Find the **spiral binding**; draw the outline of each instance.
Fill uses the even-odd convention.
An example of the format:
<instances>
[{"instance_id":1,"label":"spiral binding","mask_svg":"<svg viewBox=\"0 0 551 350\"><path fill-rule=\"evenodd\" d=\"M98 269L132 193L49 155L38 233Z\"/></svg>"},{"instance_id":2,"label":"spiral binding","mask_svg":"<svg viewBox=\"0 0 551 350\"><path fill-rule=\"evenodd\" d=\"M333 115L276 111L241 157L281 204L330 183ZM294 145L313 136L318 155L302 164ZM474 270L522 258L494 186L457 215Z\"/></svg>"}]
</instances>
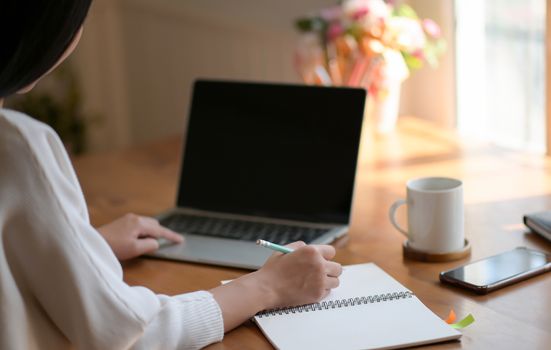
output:
<instances>
[{"instance_id":1,"label":"spiral binding","mask_svg":"<svg viewBox=\"0 0 551 350\"><path fill-rule=\"evenodd\" d=\"M298 306L272 309L259 312L255 316L260 318L264 317L295 313L309 312L349 307L360 305L370 304L387 301L410 298L415 294L410 291L405 291L403 292L385 293L376 295L332 300Z\"/></svg>"}]
</instances>

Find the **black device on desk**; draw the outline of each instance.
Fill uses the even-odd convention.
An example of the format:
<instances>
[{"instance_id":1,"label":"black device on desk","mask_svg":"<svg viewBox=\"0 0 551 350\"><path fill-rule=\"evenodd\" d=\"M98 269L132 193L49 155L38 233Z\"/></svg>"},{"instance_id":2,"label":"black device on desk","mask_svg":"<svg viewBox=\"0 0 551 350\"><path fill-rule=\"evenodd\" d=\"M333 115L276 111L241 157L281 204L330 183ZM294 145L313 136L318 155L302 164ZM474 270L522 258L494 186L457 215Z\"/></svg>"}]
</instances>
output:
<instances>
[{"instance_id":1,"label":"black device on desk","mask_svg":"<svg viewBox=\"0 0 551 350\"><path fill-rule=\"evenodd\" d=\"M457 268L440 273L440 281L446 283L466 288L480 294L485 294L492 291L542 273L551 270L551 256L539 251L534 250L523 247L519 247L510 251L479 260Z\"/></svg>"},{"instance_id":2,"label":"black device on desk","mask_svg":"<svg viewBox=\"0 0 551 350\"><path fill-rule=\"evenodd\" d=\"M551 242L551 211L544 211L542 212L538 212L526 214L523 218L524 224L534 232L545 238Z\"/></svg>"},{"instance_id":3,"label":"black device on desk","mask_svg":"<svg viewBox=\"0 0 551 350\"><path fill-rule=\"evenodd\" d=\"M194 84L183 150L179 189L175 206L158 216L160 223L185 236L185 244L165 245L151 255L162 258L252 269L260 268L271 254L269 250L257 248L255 241L261 239L284 245L299 239L309 244L327 244L347 233L349 227L366 93L364 89L337 87L323 87L274 83L198 80Z\"/></svg>"}]
</instances>

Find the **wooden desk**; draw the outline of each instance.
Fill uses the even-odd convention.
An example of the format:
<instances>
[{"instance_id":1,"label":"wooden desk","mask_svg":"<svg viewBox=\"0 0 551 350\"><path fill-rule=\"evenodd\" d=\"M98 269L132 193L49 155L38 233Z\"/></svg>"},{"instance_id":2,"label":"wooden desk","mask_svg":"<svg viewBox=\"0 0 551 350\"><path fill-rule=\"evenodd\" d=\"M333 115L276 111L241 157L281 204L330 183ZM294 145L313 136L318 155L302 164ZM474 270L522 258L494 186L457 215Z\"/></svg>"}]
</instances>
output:
<instances>
[{"instance_id":1,"label":"wooden desk","mask_svg":"<svg viewBox=\"0 0 551 350\"><path fill-rule=\"evenodd\" d=\"M444 318L452 306L460 317L472 312L477 321L463 332L462 341L430 346L430 349L551 349L551 274L545 274L484 296L480 296L441 285L438 281L438 272L461 264L523 245L551 253L551 244L525 230L521 223L523 213L551 208L551 160L543 157L510 152L492 146L459 140L455 135L414 119L402 119L395 134L380 138L365 132L363 137L350 235L336 243L338 250L336 260L345 265L373 261L415 293L435 313ZM151 216L172 206L175 200L181 143L180 138L175 138L121 152L86 156L75 160L75 165L89 205L92 221L97 226L130 211ZM393 201L405 195L405 183L408 178L431 175L449 176L463 179L466 205L466 235L473 245L471 258L449 263L425 263L403 260L401 248L404 237L393 229L387 218L387 211ZM247 271L196 264L170 262L150 259L137 259L124 265L125 279L131 285L144 285L159 293L173 294L214 287L221 280L235 278ZM223 343L211 345L211 349L270 349L270 345L254 324L248 323L225 335Z\"/></svg>"}]
</instances>

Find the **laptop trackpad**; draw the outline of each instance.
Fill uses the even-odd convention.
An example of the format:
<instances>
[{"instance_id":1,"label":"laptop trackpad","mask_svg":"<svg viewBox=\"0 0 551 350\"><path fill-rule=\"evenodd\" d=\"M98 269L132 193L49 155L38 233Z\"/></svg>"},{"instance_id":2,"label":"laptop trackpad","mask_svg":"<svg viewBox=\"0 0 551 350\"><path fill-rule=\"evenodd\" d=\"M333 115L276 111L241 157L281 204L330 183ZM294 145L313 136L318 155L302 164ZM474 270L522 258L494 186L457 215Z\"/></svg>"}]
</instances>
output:
<instances>
[{"instance_id":1,"label":"laptop trackpad","mask_svg":"<svg viewBox=\"0 0 551 350\"><path fill-rule=\"evenodd\" d=\"M214 238L190 234L184 234L185 240L182 244L170 245L161 248L156 252L150 255L159 257L177 260L230 266L251 269L257 269L263 265L266 260L272 253L270 250L259 247L254 242L229 239Z\"/></svg>"}]
</instances>

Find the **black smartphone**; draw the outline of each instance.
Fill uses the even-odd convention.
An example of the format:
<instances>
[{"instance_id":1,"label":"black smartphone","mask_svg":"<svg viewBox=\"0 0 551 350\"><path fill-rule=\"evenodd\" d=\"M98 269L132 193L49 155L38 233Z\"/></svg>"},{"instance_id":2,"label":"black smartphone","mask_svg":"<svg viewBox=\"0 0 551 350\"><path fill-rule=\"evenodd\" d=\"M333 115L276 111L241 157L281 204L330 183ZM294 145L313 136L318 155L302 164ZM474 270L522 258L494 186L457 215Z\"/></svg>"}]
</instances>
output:
<instances>
[{"instance_id":1,"label":"black smartphone","mask_svg":"<svg viewBox=\"0 0 551 350\"><path fill-rule=\"evenodd\" d=\"M480 294L485 294L492 291L517 282L542 273L551 270L551 256L539 251L534 250L523 247L518 248L486 258L446 271L440 273L439 277L441 282L450 284L466 288Z\"/></svg>"}]
</instances>

